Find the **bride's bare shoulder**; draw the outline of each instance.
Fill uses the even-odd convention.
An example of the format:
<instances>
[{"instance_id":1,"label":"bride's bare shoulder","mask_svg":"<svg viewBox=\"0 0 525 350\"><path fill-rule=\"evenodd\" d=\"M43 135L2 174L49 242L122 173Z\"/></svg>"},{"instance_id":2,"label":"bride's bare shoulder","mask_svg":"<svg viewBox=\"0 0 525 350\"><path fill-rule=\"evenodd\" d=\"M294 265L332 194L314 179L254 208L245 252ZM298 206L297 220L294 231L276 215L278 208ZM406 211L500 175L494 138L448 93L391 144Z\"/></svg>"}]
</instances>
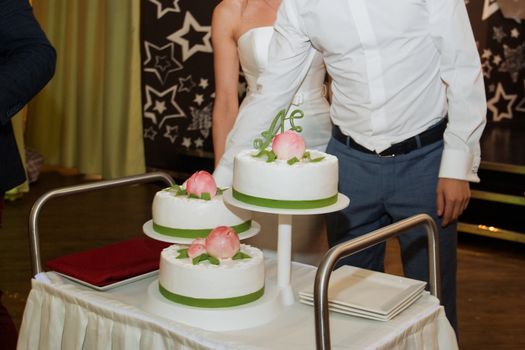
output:
<instances>
[{"instance_id":1,"label":"bride's bare shoulder","mask_svg":"<svg viewBox=\"0 0 525 350\"><path fill-rule=\"evenodd\" d=\"M214 17L224 17L232 19L233 18L239 18L241 14L244 7L246 6L247 0L222 0L215 8L213 12Z\"/></svg>"}]
</instances>

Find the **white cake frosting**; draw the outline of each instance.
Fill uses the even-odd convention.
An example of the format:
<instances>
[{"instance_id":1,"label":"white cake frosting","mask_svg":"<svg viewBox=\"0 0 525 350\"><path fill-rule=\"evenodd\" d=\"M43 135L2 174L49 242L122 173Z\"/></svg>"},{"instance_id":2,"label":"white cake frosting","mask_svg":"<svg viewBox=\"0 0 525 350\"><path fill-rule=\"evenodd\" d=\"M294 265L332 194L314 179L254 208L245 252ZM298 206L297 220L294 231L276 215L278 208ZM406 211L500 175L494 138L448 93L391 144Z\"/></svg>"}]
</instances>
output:
<instances>
[{"instance_id":1,"label":"white cake frosting","mask_svg":"<svg viewBox=\"0 0 525 350\"><path fill-rule=\"evenodd\" d=\"M313 150L308 150L311 159L325 157L316 163L305 159L291 165L283 160L266 161L266 157L253 157L257 150L245 150L236 155L234 159L233 176L233 196L240 201L269 207L286 208L315 208L334 204L337 199L338 189L338 160L335 156Z\"/></svg>"},{"instance_id":2,"label":"white cake frosting","mask_svg":"<svg viewBox=\"0 0 525 350\"><path fill-rule=\"evenodd\" d=\"M152 216L154 229L157 233L177 237L191 238L204 237L213 229L218 226L231 226L238 234L247 230L251 227L251 212L246 210L225 205L220 194L208 200L193 198L183 195L176 195L176 192L169 189L159 191L155 195L152 206Z\"/></svg>"},{"instance_id":3,"label":"white cake frosting","mask_svg":"<svg viewBox=\"0 0 525 350\"><path fill-rule=\"evenodd\" d=\"M244 304L260 298L264 292L264 262L262 250L242 243L239 251L252 257L250 258L236 260L228 259L222 260L218 266L205 261L195 265L190 258L177 259L180 250L187 247L175 244L163 250L161 254L159 286L161 293L167 298L175 302L200 307L226 307Z\"/></svg>"}]
</instances>

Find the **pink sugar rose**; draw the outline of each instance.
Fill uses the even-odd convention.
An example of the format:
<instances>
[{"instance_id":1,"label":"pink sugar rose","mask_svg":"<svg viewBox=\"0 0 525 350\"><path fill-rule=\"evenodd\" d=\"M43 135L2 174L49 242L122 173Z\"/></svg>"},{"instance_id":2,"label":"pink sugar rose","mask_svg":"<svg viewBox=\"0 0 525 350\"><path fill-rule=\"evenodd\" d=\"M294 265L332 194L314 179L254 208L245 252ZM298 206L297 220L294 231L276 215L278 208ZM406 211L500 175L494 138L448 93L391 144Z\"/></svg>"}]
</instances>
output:
<instances>
[{"instance_id":1,"label":"pink sugar rose","mask_svg":"<svg viewBox=\"0 0 525 350\"><path fill-rule=\"evenodd\" d=\"M206 239L201 237L197 237L199 238L195 238L191 243L192 244L199 244L205 246Z\"/></svg>"},{"instance_id":2,"label":"pink sugar rose","mask_svg":"<svg viewBox=\"0 0 525 350\"><path fill-rule=\"evenodd\" d=\"M194 241L188 248L188 255L190 259L194 259L193 258L201 255L207 253L205 245L197 243Z\"/></svg>"},{"instance_id":3,"label":"pink sugar rose","mask_svg":"<svg viewBox=\"0 0 525 350\"><path fill-rule=\"evenodd\" d=\"M240 247L240 242L238 236L234 230L230 227L226 226L219 226L212 230L206 239L206 249L209 255L219 259L226 259L231 258L239 251Z\"/></svg>"},{"instance_id":4,"label":"pink sugar rose","mask_svg":"<svg viewBox=\"0 0 525 350\"><path fill-rule=\"evenodd\" d=\"M198 171L191 176L185 183L185 188L187 193L195 195L199 197L204 193L209 193L212 198L216 196L217 192L217 187L215 181L213 177L209 172L205 171Z\"/></svg>"},{"instance_id":5,"label":"pink sugar rose","mask_svg":"<svg viewBox=\"0 0 525 350\"><path fill-rule=\"evenodd\" d=\"M300 160L303 156L306 148L305 146L304 139L296 132L289 130L276 135L272 141L272 150L279 160L287 160L291 159L295 157Z\"/></svg>"}]
</instances>

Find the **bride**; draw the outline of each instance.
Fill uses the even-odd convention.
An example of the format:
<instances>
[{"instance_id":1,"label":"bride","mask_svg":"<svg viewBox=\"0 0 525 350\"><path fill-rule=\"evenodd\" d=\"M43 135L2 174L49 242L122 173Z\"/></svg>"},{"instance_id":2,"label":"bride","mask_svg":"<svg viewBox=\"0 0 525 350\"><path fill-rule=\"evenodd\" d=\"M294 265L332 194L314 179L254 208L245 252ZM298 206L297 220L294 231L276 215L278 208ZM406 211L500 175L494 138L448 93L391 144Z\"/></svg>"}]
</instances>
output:
<instances>
[{"instance_id":1,"label":"bride","mask_svg":"<svg viewBox=\"0 0 525 350\"><path fill-rule=\"evenodd\" d=\"M219 186L224 187L232 186L232 162L219 161L227 147L227 137L230 131L236 127L236 120L239 109L238 85L240 64L248 86L247 97L255 91L257 79L266 67L270 41L273 34L273 25L281 0L222 0L214 11L212 21L212 41L214 50L215 98L212 119L213 142L216 170L213 174ZM305 117L295 122L304 129L301 133L304 137L307 148L324 151L331 135L331 126L328 101L325 97L325 88L324 84L326 73L321 53L316 55L306 77L291 103L290 110L301 109ZM293 260L316 265L327 248L326 238L322 216L307 216L294 217L293 236ZM276 250L276 235L277 215L255 213L254 218L262 224L262 233L250 239L249 243L262 248ZM252 147L252 139L248 138L241 143L247 148Z\"/></svg>"},{"instance_id":2,"label":"bride","mask_svg":"<svg viewBox=\"0 0 525 350\"><path fill-rule=\"evenodd\" d=\"M235 121L239 110L238 85L239 73L239 62L247 83L247 97L255 91L257 79L266 66L270 41L273 34L273 25L281 0L223 0L218 4L213 13L211 30L214 55L215 89L215 100L212 115L213 144L215 155L215 166L219 166L214 175L220 186L230 186L232 179L231 164L218 164L227 146L227 136L232 129L236 127ZM322 56L318 52L303 83L291 103L289 110L301 109L304 113L304 117L296 122L303 128L302 135L308 148L324 151L331 134L331 124L329 116L329 105L325 95L324 81L326 73ZM242 142L246 148L251 148L253 140L247 139Z\"/></svg>"}]
</instances>

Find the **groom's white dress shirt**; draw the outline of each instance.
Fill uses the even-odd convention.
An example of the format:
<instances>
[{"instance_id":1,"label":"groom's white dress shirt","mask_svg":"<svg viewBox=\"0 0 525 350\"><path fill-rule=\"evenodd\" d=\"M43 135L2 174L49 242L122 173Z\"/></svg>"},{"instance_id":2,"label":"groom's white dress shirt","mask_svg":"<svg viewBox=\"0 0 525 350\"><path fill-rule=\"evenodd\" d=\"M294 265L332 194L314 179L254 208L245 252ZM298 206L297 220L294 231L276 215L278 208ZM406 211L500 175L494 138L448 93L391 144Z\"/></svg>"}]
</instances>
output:
<instances>
[{"instance_id":1,"label":"groom's white dress shirt","mask_svg":"<svg viewBox=\"0 0 525 350\"><path fill-rule=\"evenodd\" d=\"M245 100L233 128L228 137L226 151L214 173L219 186L231 186L234 155L241 150L252 147L252 141L267 129L278 111L288 107L297 89L308 70L316 49L322 53L329 74L332 78L332 93L331 116L333 123L362 146L380 153L392 144L418 134L439 121L448 114L448 123L444 136L445 146L441 162L440 177L479 181L477 172L480 160L479 141L485 123L486 103L480 60L463 0L283 0L279 9L269 56L268 66L257 82L257 92Z\"/></svg>"}]
</instances>

